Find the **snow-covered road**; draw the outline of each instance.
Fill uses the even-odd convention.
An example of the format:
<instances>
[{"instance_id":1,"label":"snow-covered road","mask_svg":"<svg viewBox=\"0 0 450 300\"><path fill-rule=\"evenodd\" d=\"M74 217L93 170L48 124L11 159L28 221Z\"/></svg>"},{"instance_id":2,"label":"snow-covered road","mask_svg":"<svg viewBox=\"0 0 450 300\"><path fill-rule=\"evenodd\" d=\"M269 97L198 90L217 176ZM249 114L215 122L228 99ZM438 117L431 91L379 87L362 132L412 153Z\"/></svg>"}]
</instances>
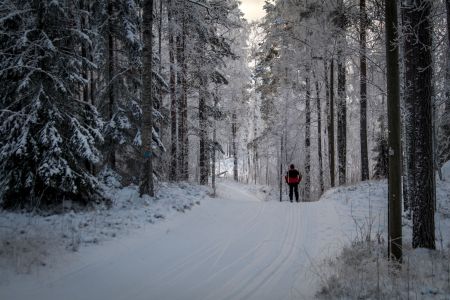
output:
<instances>
[{"instance_id":1,"label":"snow-covered road","mask_svg":"<svg viewBox=\"0 0 450 300\"><path fill-rule=\"evenodd\" d=\"M0 289L0 299L66 300L77 299L95 300L184 299L309 299L314 296L321 271L317 268L322 258L334 254L341 245L337 238L342 236L341 227L338 216L332 204L323 202L299 203L263 201L237 184L222 181L218 190L218 198L205 200L193 210L166 221L150 226L128 237L110 241L99 246L83 248L73 257L67 258L67 263L61 263L56 267L46 269L39 274L27 276Z\"/></svg>"}]
</instances>

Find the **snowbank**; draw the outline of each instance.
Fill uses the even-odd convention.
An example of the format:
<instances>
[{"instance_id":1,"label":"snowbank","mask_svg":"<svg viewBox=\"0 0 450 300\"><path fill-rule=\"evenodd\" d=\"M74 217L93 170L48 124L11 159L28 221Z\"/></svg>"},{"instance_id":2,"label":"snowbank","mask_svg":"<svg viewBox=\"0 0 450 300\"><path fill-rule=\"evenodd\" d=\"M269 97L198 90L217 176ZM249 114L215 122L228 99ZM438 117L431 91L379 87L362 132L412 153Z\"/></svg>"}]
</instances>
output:
<instances>
[{"instance_id":1,"label":"snowbank","mask_svg":"<svg viewBox=\"0 0 450 300\"><path fill-rule=\"evenodd\" d=\"M145 197L139 197L137 185L123 188L116 188L112 187L107 191L110 195L112 200L112 207L108 209L101 206L89 211L74 212L71 208L71 203L66 203L64 207L65 213L44 216L31 213L23 213L0 211L0 285L15 273L26 274L36 272L42 267L55 265L68 252L78 251L80 247L95 244L99 244L112 238L119 237L169 217L173 214L191 209L195 204L200 204L200 199L207 197L207 188L184 183L176 184L170 184L162 183L155 198Z\"/></svg>"},{"instance_id":2,"label":"snowbank","mask_svg":"<svg viewBox=\"0 0 450 300\"><path fill-rule=\"evenodd\" d=\"M361 183L354 186L338 188L328 191L321 200L332 202L341 218L343 226L349 233L349 241L339 256L326 260L321 267L322 276L327 279L322 282L322 286L317 295L319 298L380 299L407 299L411 298L420 299L450 299L450 215L449 211L450 181L441 181L437 180L436 246L438 250L412 249L411 244L412 231L411 226L411 221L404 218L403 225L403 263L402 268L393 268L392 262L387 261L387 181L373 181ZM447 177L450 167L448 162L443 169Z\"/></svg>"}]
</instances>

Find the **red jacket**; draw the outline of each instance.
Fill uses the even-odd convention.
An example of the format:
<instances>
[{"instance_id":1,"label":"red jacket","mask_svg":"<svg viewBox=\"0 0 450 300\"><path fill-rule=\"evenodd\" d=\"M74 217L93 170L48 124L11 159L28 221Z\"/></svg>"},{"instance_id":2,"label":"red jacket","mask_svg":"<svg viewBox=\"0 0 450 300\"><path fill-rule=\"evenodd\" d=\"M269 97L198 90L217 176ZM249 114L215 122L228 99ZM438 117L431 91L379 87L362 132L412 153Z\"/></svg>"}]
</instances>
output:
<instances>
[{"instance_id":1,"label":"red jacket","mask_svg":"<svg viewBox=\"0 0 450 300\"><path fill-rule=\"evenodd\" d=\"M302 175L301 174L298 170L294 169L290 169L287 173L285 177L285 180L287 184L298 184L300 183L302 179Z\"/></svg>"}]
</instances>

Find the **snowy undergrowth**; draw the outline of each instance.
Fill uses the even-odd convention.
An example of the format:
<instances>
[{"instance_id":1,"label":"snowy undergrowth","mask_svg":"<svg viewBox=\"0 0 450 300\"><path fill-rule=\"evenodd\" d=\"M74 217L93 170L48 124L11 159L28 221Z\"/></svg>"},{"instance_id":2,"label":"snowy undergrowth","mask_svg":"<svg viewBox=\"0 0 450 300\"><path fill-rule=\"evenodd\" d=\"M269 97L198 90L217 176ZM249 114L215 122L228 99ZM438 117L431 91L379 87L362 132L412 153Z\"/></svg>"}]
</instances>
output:
<instances>
[{"instance_id":1,"label":"snowy undergrowth","mask_svg":"<svg viewBox=\"0 0 450 300\"><path fill-rule=\"evenodd\" d=\"M47 215L28 213L0 211L0 284L15 273L28 274L36 271L45 266L55 264L66 252L78 251L80 247L100 243L113 238L126 235L135 230L141 229L166 218L178 212L184 212L200 202L203 198L207 197L208 188L182 183L175 184L161 183L156 197L139 197L137 185L119 188L113 184L106 190L112 200L112 207L98 206L87 210L73 211L77 207L72 207L72 203L65 203L63 207L64 213Z\"/></svg>"},{"instance_id":2,"label":"snowy undergrowth","mask_svg":"<svg viewBox=\"0 0 450 300\"><path fill-rule=\"evenodd\" d=\"M348 299L450 299L450 214L448 209L450 200L450 162L443 167L445 181L437 181L437 211L435 220L436 224L436 244L437 250L433 251L422 249L411 249L411 221L404 219L403 230L403 263L400 269L387 260L387 185L386 181L376 181L361 183L354 186L340 188L328 191L320 201L332 201L337 211L343 221L352 219L345 227L349 233L349 242L338 256L326 260L319 268L318 274L321 279L321 287L317 294L318 298L329 299L343 298Z\"/></svg>"}]
</instances>

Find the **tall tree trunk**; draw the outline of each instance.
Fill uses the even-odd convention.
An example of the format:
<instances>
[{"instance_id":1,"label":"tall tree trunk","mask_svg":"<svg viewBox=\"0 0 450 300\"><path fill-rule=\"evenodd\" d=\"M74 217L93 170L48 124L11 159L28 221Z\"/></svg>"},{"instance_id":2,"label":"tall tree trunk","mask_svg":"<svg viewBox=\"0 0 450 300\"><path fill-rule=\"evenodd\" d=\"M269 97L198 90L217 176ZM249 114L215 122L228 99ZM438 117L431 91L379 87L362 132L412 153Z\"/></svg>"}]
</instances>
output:
<instances>
[{"instance_id":1,"label":"tall tree trunk","mask_svg":"<svg viewBox=\"0 0 450 300\"><path fill-rule=\"evenodd\" d=\"M416 137L415 150L415 161L416 185L414 190L413 211L413 248L417 247L435 249L434 198L435 200L434 177L435 177L433 155L432 126L433 122L432 117L432 47L431 9L431 2L424 0L419 0L415 1L415 7L410 8L414 10L413 15L408 14L406 15L415 17L409 21L414 25L414 32L420 43L415 43L413 50L415 58L413 67L415 71L413 90L416 113L414 119L414 125Z\"/></svg>"},{"instance_id":2,"label":"tall tree trunk","mask_svg":"<svg viewBox=\"0 0 450 300\"><path fill-rule=\"evenodd\" d=\"M337 135L338 165L339 185L344 185L346 182L346 97L345 86L346 82L345 67L345 63L342 55L342 51L338 51L338 60L337 64L338 68L338 103L337 110L338 108L337 117Z\"/></svg>"},{"instance_id":3,"label":"tall tree trunk","mask_svg":"<svg viewBox=\"0 0 450 300\"><path fill-rule=\"evenodd\" d=\"M333 57L330 61L330 74L329 97L329 102L328 109L327 124L329 155L329 159L330 181L331 187L335 187L335 143L334 134L335 136L334 129L334 62Z\"/></svg>"},{"instance_id":4,"label":"tall tree trunk","mask_svg":"<svg viewBox=\"0 0 450 300\"><path fill-rule=\"evenodd\" d=\"M233 111L232 116L232 143L233 163L233 177L235 181L239 181L238 176L238 164L237 147L236 143L237 135L237 116L235 111Z\"/></svg>"},{"instance_id":5,"label":"tall tree trunk","mask_svg":"<svg viewBox=\"0 0 450 300\"><path fill-rule=\"evenodd\" d=\"M323 168L322 147L322 133L321 116L320 91L319 87L319 83L317 79L314 74L315 82L316 96L317 122L318 128L317 126L318 133L317 131L318 137L318 150L317 148L318 153L319 173L319 178L320 196L323 194L324 190Z\"/></svg>"},{"instance_id":6,"label":"tall tree trunk","mask_svg":"<svg viewBox=\"0 0 450 300\"><path fill-rule=\"evenodd\" d=\"M108 8L108 53L107 60L108 58L107 66L108 102L108 115L110 122L113 118L115 110L115 97L113 80L114 78L115 68L114 59L115 61L114 52L114 40L113 33L112 18L114 13L112 4L112 0L109 0L107 10ZM116 168L116 149L114 141L111 135L108 139L107 146L109 151L108 156L109 165L114 171Z\"/></svg>"},{"instance_id":7,"label":"tall tree trunk","mask_svg":"<svg viewBox=\"0 0 450 300\"><path fill-rule=\"evenodd\" d=\"M158 30L158 53L159 63L158 70L159 74L162 74L162 36L163 16L163 0L159 0L159 9ZM156 108L158 108L162 107L163 103L163 88L159 89L159 94L158 103L156 104Z\"/></svg>"},{"instance_id":8,"label":"tall tree trunk","mask_svg":"<svg viewBox=\"0 0 450 300\"><path fill-rule=\"evenodd\" d=\"M337 64L338 72L338 96L337 129L338 165L339 185L344 185L346 182L346 86L346 70L344 53L345 37L345 16L343 0L339 0L339 24L340 34L338 38Z\"/></svg>"},{"instance_id":9,"label":"tall tree trunk","mask_svg":"<svg viewBox=\"0 0 450 300\"><path fill-rule=\"evenodd\" d=\"M367 77L366 54L366 5L365 0L360 0L360 124L361 158L361 177L363 181L368 180L369 178L368 146L367 141Z\"/></svg>"},{"instance_id":10,"label":"tall tree trunk","mask_svg":"<svg viewBox=\"0 0 450 300\"><path fill-rule=\"evenodd\" d=\"M213 195L215 198L216 194L216 157L217 129L217 116L218 115L214 114L213 123L213 144L211 154L211 180L213 192ZM219 101L217 87L216 85L216 90L214 96L214 112L216 112L218 105L218 99Z\"/></svg>"},{"instance_id":11,"label":"tall tree trunk","mask_svg":"<svg viewBox=\"0 0 450 300\"><path fill-rule=\"evenodd\" d=\"M311 107L310 100L311 96L310 77L309 78L310 71L309 66L306 71L306 79L305 77L306 85L305 112L306 119L305 122L305 169L304 184L305 186L304 201L311 201L311 176L310 172L311 166Z\"/></svg>"},{"instance_id":12,"label":"tall tree trunk","mask_svg":"<svg viewBox=\"0 0 450 300\"><path fill-rule=\"evenodd\" d=\"M185 16L183 16L184 23L183 21L182 36L182 44L183 52L181 64L182 83L182 94L180 100L182 104L182 112L181 119L183 124L182 131L183 138L182 141L182 151L184 158L182 168L183 172L182 176L183 180L189 180L189 139L188 114L187 91L188 88L187 83L187 73L186 50L186 46L187 28Z\"/></svg>"},{"instance_id":13,"label":"tall tree trunk","mask_svg":"<svg viewBox=\"0 0 450 300\"><path fill-rule=\"evenodd\" d=\"M170 162L169 180L176 181L178 176L177 151L177 106L176 83L175 60L175 53L174 30L174 19L173 14L175 10L174 0L168 0L168 9L169 47L170 78L169 82L170 104L171 133Z\"/></svg>"},{"instance_id":14,"label":"tall tree trunk","mask_svg":"<svg viewBox=\"0 0 450 300\"><path fill-rule=\"evenodd\" d=\"M445 106L444 113L441 118L440 130L439 139L439 166L446 162L450 160L450 0L446 0L446 8L447 30L447 60L445 82L446 80L445 101Z\"/></svg>"},{"instance_id":15,"label":"tall tree trunk","mask_svg":"<svg viewBox=\"0 0 450 300\"><path fill-rule=\"evenodd\" d=\"M387 85L388 105L389 147L389 208L388 212L389 216L389 224L388 228L389 234L389 256L401 262L402 257L402 243L401 210L401 137L400 110L399 76L398 57L398 47L396 29L397 31L397 1L385 0L386 36Z\"/></svg>"},{"instance_id":16,"label":"tall tree trunk","mask_svg":"<svg viewBox=\"0 0 450 300\"><path fill-rule=\"evenodd\" d=\"M186 98L185 91L186 93L185 85L186 83L184 71L185 71L185 61L185 43L184 43L186 31L185 30L185 22L186 22L183 10L180 14L179 23L181 26L181 32L176 36L177 53L178 71L177 75L178 101L178 147L178 160L179 176L181 180L186 180L188 176L188 170L184 169L187 164L186 150L187 128L187 103L185 102Z\"/></svg>"},{"instance_id":17,"label":"tall tree trunk","mask_svg":"<svg viewBox=\"0 0 450 300\"><path fill-rule=\"evenodd\" d=\"M413 204L414 190L416 186L416 180L415 165L416 161L415 156L415 147L416 137L414 127L408 125L414 123L416 112L413 89L414 89L414 84L415 70L413 66L415 62L414 44L416 43L414 33L413 26L410 19L414 17L409 14L414 14L414 10L408 7L412 5L412 0L408 1L403 1L401 7L403 35L403 55L404 87L403 91L404 107L405 112L404 115L405 127L404 138L405 144L404 149L405 151L403 177L407 180L403 183L405 192L403 196L404 210L408 212L412 209Z\"/></svg>"},{"instance_id":18,"label":"tall tree trunk","mask_svg":"<svg viewBox=\"0 0 450 300\"><path fill-rule=\"evenodd\" d=\"M199 112L199 160L200 176L199 180L201 185L208 185L208 170L209 166L208 147L208 141L207 128L206 99L206 92L207 79L205 74L200 74L199 100L199 104L198 108Z\"/></svg>"},{"instance_id":19,"label":"tall tree trunk","mask_svg":"<svg viewBox=\"0 0 450 300\"><path fill-rule=\"evenodd\" d=\"M143 111L142 124L142 139L141 156L144 160L143 167L141 172L140 189L140 196L146 194L152 197L154 196L153 169L152 158L153 154L152 147L153 112L153 85L152 81L153 65L153 35L152 31L153 23L153 0L145 0L143 4L143 41L144 45L143 54L143 92L142 107Z\"/></svg>"}]
</instances>

